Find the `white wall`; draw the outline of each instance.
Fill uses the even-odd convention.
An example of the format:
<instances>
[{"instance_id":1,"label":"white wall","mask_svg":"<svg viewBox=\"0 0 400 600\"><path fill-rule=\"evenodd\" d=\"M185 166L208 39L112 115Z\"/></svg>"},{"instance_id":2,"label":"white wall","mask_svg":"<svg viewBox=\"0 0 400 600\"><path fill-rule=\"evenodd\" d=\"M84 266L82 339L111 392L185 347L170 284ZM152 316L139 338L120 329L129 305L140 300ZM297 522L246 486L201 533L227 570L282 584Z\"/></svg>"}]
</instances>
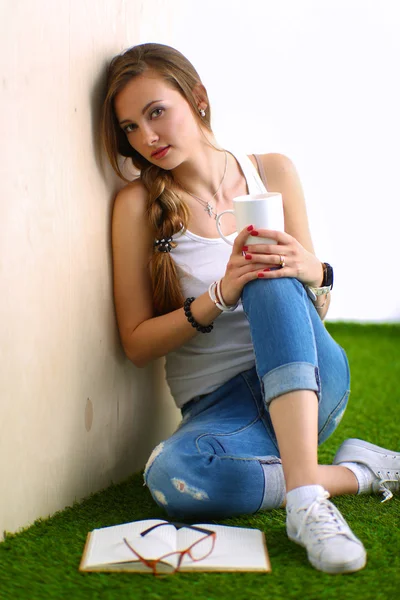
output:
<instances>
[{"instance_id":1,"label":"white wall","mask_svg":"<svg viewBox=\"0 0 400 600\"><path fill-rule=\"evenodd\" d=\"M400 188L398 182L400 159L400 90L398 73L400 62L400 3L396 0L207 0L200 3L181 0L173 2L146 2L142 13L143 25L140 30L140 41L155 40L174 45L190 58L202 77L211 95L214 127L221 142L251 152L281 152L290 156L297 166L305 190L313 238L318 256L334 266L336 279L328 320L392 321L400 319L400 285L397 273L400 256L398 245ZM390 284L392 293L385 291Z\"/></svg>"},{"instance_id":2,"label":"white wall","mask_svg":"<svg viewBox=\"0 0 400 600\"><path fill-rule=\"evenodd\" d=\"M0 6L0 120L1 157L0 236L0 337L0 530L13 531L141 468L153 444L173 430L178 417L163 383L160 363L139 371L124 357L117 333L112 298L110 223L112 198L119 185L108 169L103 170L96 150L99 106L106 62L124 47L145 41L160 41L178 47L194 62L208 87L213 105L215 131L222 142L250 152L279 151L293 157L304 183L317 253L336 267L336 283L330 319L399 320L398 294L382 292L382 285L392 282L397 291L397 223L399 144L399 92L396 84L399 53L399 16L396 2L293 0L234 1L132 0L3 0Z\"/></svg>"}]
</instances>

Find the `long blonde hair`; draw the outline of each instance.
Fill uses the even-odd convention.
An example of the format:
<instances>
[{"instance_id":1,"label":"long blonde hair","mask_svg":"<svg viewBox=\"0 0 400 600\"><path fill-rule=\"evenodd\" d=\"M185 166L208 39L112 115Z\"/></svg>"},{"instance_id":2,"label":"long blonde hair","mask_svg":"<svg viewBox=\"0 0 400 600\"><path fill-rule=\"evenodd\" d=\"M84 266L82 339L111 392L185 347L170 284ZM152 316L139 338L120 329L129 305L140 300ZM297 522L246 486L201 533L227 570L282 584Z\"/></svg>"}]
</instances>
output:
<instances>
[{"instance_id":1,"label":"long blonde hair","mask_svg":"<svg viewBox=\"0 0 400 600\"><path fill-rule=\"evenodd\" d=\"M212 132L210 123L211 115L207 96L207 108L205 117L200 117L196 98L193 92L196 84L201 84L200 78L193 66L180 52L169 46L153 43L146 43L130 48L112 59L108 72L106 97L103 104L101 123L101 134L104 146L112 167L119 177L128 182L122 171L119 161L121 155L129 159L140 173L140 178L148 191L148 201L147 214L155 239L165 239L171 237L187 226L189 218L189 209L184 200L180 198L174 190L174 181L170 172L156 166L148 161L130 145L125 134L120 127L115 113L114 104L115 98L128 82L150 69L156 72L182 95L192 109L195 117L203 127ZM177 270L169 252L159 252L155 246L152 258L151 266L154 306L156 314L163 314L182 307L184 300L179 284ZM173 241L172 246L177 246Z\"/></svg>"}]
</instances>

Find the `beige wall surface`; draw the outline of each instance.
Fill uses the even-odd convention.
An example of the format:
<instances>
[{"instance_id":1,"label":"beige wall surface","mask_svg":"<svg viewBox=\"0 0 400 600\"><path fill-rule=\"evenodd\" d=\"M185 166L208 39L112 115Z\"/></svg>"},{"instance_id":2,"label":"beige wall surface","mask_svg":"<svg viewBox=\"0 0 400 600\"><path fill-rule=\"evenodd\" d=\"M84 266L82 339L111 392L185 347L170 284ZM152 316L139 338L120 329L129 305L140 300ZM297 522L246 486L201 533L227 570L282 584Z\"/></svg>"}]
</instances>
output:
<instances>
[{"instance_id":1,"label":"beige wall surface","mask_svg":"<svg viewBox=\"0 0 400 600\"><path fill-rule=\"evenodd\" d=\"M0 280L0 531L13 531L115 482L142 468L153 446L176 427L178 415L163 383L161 362L140 371L124 356L117 332L112 295L112 277L110 223L113 196L120 185L107 167L103 170L97 149L98 117L105 66L112 56L135 41L135 28L140 19L141 2L120 0L34 0L2 0L0 8L1 114ZM127 39L127 22L132 38Z\"/></svg>"}]
</instances>

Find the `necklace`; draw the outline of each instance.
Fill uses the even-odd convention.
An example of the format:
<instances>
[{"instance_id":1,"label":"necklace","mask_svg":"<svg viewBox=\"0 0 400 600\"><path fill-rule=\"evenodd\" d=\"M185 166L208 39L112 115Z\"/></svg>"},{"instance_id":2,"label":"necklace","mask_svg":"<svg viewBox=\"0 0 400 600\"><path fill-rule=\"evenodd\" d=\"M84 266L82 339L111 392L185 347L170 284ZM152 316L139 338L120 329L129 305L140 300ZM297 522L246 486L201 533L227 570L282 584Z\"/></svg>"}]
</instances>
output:
<instances>
[{"instance_id":1,"label":"necklace","mask_svg":"<svg viewBox=\"0 0 400 600\"><path fill-rule=\"evenodd\" d=\"M213 216L216 221L217 215L213 209L214 208L210 201L206 201L193 194L187 190L180 184L179 184L182 189L188 194L200 203L204 208L210 218ZM213 193L212 199L214 199L221 187L226 175L227 169L227 153L228 152L224 151L225 157L225 163L224 172L222 178L218 187L214 194Z\"/></svg>"}]
</instances>

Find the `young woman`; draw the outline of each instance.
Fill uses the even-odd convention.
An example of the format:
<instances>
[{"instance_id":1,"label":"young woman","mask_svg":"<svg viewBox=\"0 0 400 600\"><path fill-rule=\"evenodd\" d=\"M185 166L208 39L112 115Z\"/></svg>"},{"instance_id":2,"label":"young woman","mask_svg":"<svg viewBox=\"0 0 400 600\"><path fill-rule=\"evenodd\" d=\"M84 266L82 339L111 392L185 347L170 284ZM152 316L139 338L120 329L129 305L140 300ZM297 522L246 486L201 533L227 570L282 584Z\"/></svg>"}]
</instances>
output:
<instances>
[{"instance_id":1,"label":"young woman","mask_svg":"<svg viewBox=\"0 0 400 600\"><path fill-rule=\"evenodd\" d=\"M302 187L292 162L283 155L248 156L220 148L212 132L209 98L197 72L183 55L171 47L150 43L131 48L114 58L110 66L102 119L102 136L112 167L128 184L115 199L112 227L115 301L121 341L128 358L141 368L157 357L166 356L167 381L184 419L176 432L154 450L145 468L145 481L155 501L173 518L220 518L286 506L288 537L306 548L310 562L318 569L332 573L351 572L365 567L366 551L328 496L383 491L386 498L399 488L400 455L356 439L344 441L331 465L317 465L317 447L335 430L345 410L349 393L349 369L344 351L330 336L322 322L328 310L333 279L332 267L315 256L308 225ZM237 233L234 222L224 221L225 232L234 242L233 248L218 237L214 216L232 205L233 197L268 191L282 192L286 232L257 229L252 223ZM140 175L130 183L122 172L120 157L128 157ZM250 250L244 245L249 234L259 237ZM275 239L277 245L263 243L263 237Z\"/></svg>"}]
</instances>

